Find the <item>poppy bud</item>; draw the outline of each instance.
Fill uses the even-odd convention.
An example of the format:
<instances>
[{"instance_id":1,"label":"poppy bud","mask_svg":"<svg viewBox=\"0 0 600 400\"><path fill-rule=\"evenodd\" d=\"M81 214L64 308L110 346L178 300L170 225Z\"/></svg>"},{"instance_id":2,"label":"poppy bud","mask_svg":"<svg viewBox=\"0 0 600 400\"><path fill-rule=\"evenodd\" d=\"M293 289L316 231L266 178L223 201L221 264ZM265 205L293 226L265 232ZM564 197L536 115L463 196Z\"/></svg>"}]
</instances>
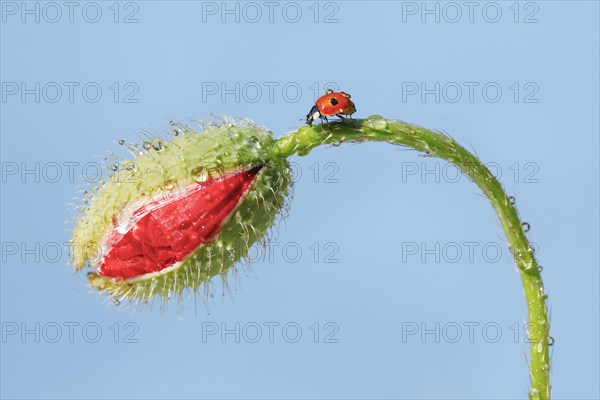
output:
<instances>
[{"instance_id":1,"label":"poppy bud","mask_svg":"<svg viewBox=\"0 0 600 400\"><path fill-rule=\"evenodd\" d=\"M197 289L216 275L226 276L230 268L247 255L251 246L264 237L285 205L291 182L290 168L286 158L270 156L274 141L272 133L247 121L225 122L197 132L178 124L173 138L168 140L153 139L144 142L142 147L131 145L129 150L136 155L134 160L114 164L112 178L97 188L77 222L73 236L73 257L75 268L81 270L88 262L95 270L88 274L91 286L110 293L115 299L148 300L156 295L167 297L172 293L180 293L186 288Z\"/></svg>"}]
</instances>

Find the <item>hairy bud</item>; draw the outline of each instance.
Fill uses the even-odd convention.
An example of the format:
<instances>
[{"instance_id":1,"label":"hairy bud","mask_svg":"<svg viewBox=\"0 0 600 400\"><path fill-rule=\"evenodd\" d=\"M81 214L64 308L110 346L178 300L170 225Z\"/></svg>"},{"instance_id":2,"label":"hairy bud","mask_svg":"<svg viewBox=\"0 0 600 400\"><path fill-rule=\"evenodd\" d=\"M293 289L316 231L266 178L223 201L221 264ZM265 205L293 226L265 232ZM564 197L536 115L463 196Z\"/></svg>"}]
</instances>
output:
<instances>
[{"instance_id":1,"label":"hairy bud","mask_svg":"<svg viewBox=\"0 0 600 400\"><path fill-rule=\"evenodd\" d=\"M265 236L286 203L291 184L291 173L287 159L270 156L274 141L272 133L246 120L233 122L225 121L198 132L179 124L171 140L153 139L144 142L142 146L130 145L130 150L135 156L135 160L118 162L114 165L112 178L97 188L77 222L73 235L74 263L76 270L88 264L95 270L88 274L91 286L109 293L117 299L148 300L156 295L167 297L188 288L195 290L216 275L226 276L231 267L248 254L250 247Z\"/></svg>"}]
</instances>

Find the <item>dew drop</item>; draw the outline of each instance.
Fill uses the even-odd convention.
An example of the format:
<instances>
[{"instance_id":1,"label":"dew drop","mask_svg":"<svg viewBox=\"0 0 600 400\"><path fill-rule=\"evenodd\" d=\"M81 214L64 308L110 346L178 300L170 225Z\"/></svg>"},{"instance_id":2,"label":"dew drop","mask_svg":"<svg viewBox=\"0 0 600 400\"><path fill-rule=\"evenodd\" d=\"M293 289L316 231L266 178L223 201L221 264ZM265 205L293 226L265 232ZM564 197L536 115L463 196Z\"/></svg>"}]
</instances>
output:
<instances>
[{"instance_id":1,"label":"dew drop","mask_svg":"<svg viewBox=\"0 0 600 400\"><path fill-rule=\"evenodd\" d=\"M120 300L119 300L115 298L114 300L113 298L113 302L114 306L119 306L121 304Z\"/></svg>"},{"instance_id":2,"label":"dew drop","mask_svg":"<svg viewBox=\"0 0 600 400\"><path fill-rule=\"evenodd\" d=\"M164 188L168 190L172 190L174 187L174 182L171 180L166 180L164 183Z\"/></svg>"},{"instance_id":3,"label":"dew drop","mask_svg":"<svg viewBox=\"0 0 600 400\"><path fill-rule=\"evenodd\" d=\"M118 141L119 145L122 145L126 142L122 139L121 139Z\"/></svg>"},{"instance_id":4,"label":"dew drop","mask_svg":"<svg viewBox=\"0 0 600 400\"><path fill-rule=\"evenodd\" d=\"M164 149L163 145L161 141L156 141L153 145L154 150L158 151L162 151Z\"/></svg>"},{"instance_id":5,"label":"dew drop","mask_svg":"<svg viewBox=\"0 0 600 400\"><path fill-rule=\"evenodd\" d=\"M529 223L527 222L523 222L521 225L524 232L526 233L530 231L530 227L531 228Z\"/></svg>"},{"instance_id":6,"label":"dew drop","mask_svg":"<svg viewBox=\"0 0 600 400\"><path fill-rule=\"evenodd\" d=\"M540 394L538 390L537 389L533 389L529 391L529 399L532 400L539 400L540 398Z\"/></svg>"},{"instance_id":7,"label":"dew drop","mask_svg":"<svg viewBox=\"0 0 600 400\"><path fill-rule=\"evenodd\" d=\"M554 344L554 339L551 335L548 339L548 346L553 346Z\"/></svg>"},{"instance_id":8,"label":"dew drop","mask_svg":"<svg viewBox=\"0 0 600 400\"><path fill-rule=\"evenodd\" d=\"M149 150L153 147L152 146L151 142L147 141L144 141L142 145L145 150Z\"/></svg>"},{"instance_id":9,"label":"dew drop","mask_svg":"<svg viewBox=\"0 0 600 400\"><path fill-rule=\"evenodd\" d=\"M513 205L517 202L516 201L515 197L511 196L508 198L511 205Z\"/></svg>"},{"instance_id":10,"label":"dew drop","mask_svg":"<svg viewBox=\"0 0 600 400\"><path fill-rule=\"evenodd\" d=\"M196 167L191 170L192 179L197 183L201 183L207 180L208 178L208 174L204 169L203 167Z\"/></svg>"},{"instance_id":11,"label":"dew drop","mask_svg":"<svg viewBox=\"0 0 600 400\"><path fill-rule=\"evenodd\" d=\"M110 168L113 171L117 171L118 169L118 164L114 163L116 164L111 165Z\"/></svg>"},{"instance_id":12,"label":"dew drop","mask_svg":"<svg viewBox=\"0 0 600 400\"><path fill-rule=\"evenodd\" d=\"M538 271L541 273L543 271L543 267L541 266L542 265L538 266Z\"/></svg>"}]
</instances>

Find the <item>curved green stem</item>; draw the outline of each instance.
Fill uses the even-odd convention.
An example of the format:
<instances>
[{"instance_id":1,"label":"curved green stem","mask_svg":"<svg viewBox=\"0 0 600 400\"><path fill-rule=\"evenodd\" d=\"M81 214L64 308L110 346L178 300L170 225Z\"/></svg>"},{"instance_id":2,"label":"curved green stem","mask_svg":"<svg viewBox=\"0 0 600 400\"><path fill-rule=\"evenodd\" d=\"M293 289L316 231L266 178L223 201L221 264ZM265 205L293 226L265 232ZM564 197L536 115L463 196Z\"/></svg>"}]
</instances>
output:
<instances>
[{"instance_id":1,"label":"curved green stem","mask_svg":"<svg viewBox=\"0 0 600 400\"><path fill-rule=\"evenodd\" d=\"M472 154L447 135L403 122L387 120L379 116L373 116L363 120L348 120L321 126L305 126L279 139L272 153L273 158L286 158L292 155L306 155L314 148L323 144L333 144L343 142L362 142L377 141L406 146L453 163L472 179L488 198L497 214L520 272L527 304L530 347L530 367L531 389L528 396L532 399L550 399L550 387L549 324L544 289L539 267L524 231L516 209L496 178L477 157Z\"/></svg>"}]
</instances>

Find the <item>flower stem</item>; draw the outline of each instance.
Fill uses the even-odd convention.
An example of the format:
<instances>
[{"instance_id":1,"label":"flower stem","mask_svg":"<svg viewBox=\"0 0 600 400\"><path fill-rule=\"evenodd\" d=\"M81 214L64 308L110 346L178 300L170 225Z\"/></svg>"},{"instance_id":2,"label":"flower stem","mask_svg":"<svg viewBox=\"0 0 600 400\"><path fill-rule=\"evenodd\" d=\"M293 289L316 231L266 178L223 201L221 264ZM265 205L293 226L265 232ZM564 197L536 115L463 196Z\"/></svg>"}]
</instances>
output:
<instances>
[{"instance_id":1,"label":"flower stem","mask_svg":"<svg viewBox=\"0 0 600 400\"><path fill-rule=\"evenodd\" d=\"M530 398L544 400L550 398L549 324L546 303L547 295L545 294L539 266L535 258L513 202L505 193L500 183L478 158L472 154L447 135L399 121L387 120L379 116L373 116L362 120L347 120L320 126L305 126L279 139L271 154L275 158L286 158L292 155L306 155L314 148L323 144L334 144L344 142L383 142L410 147L416 150L451 162L472 179L488 198L497 214L520 273L527 303L530 350L530 373L531 383Z\"/></svg>"}]
</instances>

